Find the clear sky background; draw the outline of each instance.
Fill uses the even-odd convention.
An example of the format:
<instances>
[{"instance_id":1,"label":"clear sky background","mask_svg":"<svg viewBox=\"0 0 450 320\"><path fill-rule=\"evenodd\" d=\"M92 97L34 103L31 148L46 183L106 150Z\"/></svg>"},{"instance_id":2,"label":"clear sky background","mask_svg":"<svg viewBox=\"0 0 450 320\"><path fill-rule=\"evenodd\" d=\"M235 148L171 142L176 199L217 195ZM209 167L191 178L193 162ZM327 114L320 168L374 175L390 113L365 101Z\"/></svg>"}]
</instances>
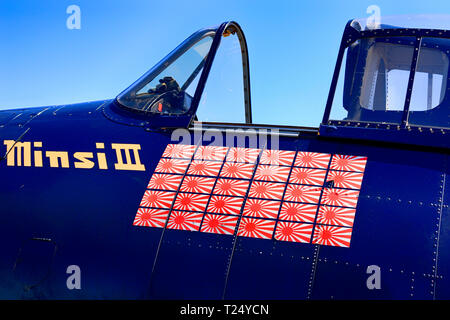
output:
<instances>
[{"instance_id":1,"label":"clear sky background","mask_svg":"<svg viewBox=\"0 0 450 320\"><path fill-rule=\"evenodd\" d=\"M0 0L0 37L2 41L0 53L0 109L64 104L112 98L125 89L188 36L200 28L217 25L226 20L235 20L243 27L249 47L254 123L317 126L321 120L335 63L341 36L346 22L352 18L367 17L366 8L371 5L379 6L383 15L418 14L450 14L450 0L347 1L229 0L225 1L187 0L107 0ZM67 7L74 4L81 8L81 30L70 30L66 27Z\"/></svg>"}]
</instances>

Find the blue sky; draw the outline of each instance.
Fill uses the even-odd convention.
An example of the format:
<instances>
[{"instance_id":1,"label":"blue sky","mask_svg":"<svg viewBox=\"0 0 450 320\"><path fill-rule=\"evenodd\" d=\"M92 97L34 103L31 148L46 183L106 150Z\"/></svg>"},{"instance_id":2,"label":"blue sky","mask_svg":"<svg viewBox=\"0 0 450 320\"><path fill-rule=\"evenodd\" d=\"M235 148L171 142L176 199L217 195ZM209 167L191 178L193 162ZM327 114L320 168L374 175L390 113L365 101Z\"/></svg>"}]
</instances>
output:
<instances>
[{"instance_id":1,"label":"blue sky","mask_svg":"<svg viewBox=\"0 0 450 320\"><path fill-rule=\"evenodd\" d=\"M126 88L182 41L196 30L208 26L213 26L227 20L235 20L243 27L248 43L250 58L254 122L276 124L317 126L321 119L343 29L349 19L368 16L366 10L369 5L379 5L382 15L450 13L450 4L449 0L349 1L289 1L243 0L211 1L193 0L189 1L119 0L0 0L0 38L2 42L0 53L0 109L62 104L112 98ZM67 7L74 4L81 8L81 30L70 30L66 27Z\"/></svg>"}]
</instances>

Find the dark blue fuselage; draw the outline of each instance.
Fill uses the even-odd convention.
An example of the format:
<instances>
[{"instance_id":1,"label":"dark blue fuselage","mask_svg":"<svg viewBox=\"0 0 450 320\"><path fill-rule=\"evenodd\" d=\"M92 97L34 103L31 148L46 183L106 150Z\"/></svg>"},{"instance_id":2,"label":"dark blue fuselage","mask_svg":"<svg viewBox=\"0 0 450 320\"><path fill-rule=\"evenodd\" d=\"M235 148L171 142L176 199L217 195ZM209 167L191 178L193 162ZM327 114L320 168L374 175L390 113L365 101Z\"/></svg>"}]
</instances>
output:
<instances>
[{"instance_id":1,"label":"dark blue fuselage","mask_svg":"<svg viewBox=\"0 0 450 320\"><path fill-rule=\"evenodd\" d=\"M151 129L120 123L106 116L115 101L109 100L58 107L22 109L0 112L0 155L8 151L3 141L19 139L23 142L42 142L42 146L31 150L62 151L69 153L69 167L50 167L49 158L44 156L42 166L8 165L6 159L0 161L0 299L290 299L450 299L450 243L448 153L438 149L421 148L404 145L323 138L315 132L298 129L298 137L280 136L280 149L366 156L368 160L357 208L350 248L325 246L166 229L162 238L162 228L133 227L133 221L150 177L171 138L171 130L155 127ZM139 156L146 171L116 170L117 154L111 144L140 144ZM81 290L69 290L66 284L70 264L81 268ZM381 268L381 289L369 290L366 284L370 264ZM72 155L77 152L94 153L93 168L75 168ZM98 153L105 153L108 169L101 169L96 157ZM96 143L104 143L104 149L96 147Z\"/></svg>"}]
</instances>

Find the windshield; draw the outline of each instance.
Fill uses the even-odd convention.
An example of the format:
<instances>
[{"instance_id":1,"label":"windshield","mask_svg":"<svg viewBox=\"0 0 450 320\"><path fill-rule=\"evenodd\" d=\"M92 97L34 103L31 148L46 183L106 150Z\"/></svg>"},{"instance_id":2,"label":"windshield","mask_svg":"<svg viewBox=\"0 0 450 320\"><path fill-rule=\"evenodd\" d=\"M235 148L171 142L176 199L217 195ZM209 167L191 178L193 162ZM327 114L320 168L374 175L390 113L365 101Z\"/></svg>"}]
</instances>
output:
<instances>
[{"instance_id":1,"label":"windshield","mask_svg":"<svg viewBox=\"0 0 450 320\"><path fill-rule=\"evenodd\" d=\"M156 77L137 92L137 96L152 94L161 90L162 83L161 79L170 78L174 81L173 85L176 89L185 90L189 87L192 82L196 77L202 68L206 57L209 51L212 41L212 37L206 37L198 42Z\"/></svg>"},{"instance_id":2,"label":"windshield","mask_svg":"<svg viewBox=\"0 0 450 320\"><path fill-rule=\"evenodd\" d=\"M210 32L200 35L193 35L164 59L156 66L129 88L118 96L118 102L129 108L145 112L161 114L182 114L189 110L199 77L203 68L213 40L214 33Z\"/></svg>"}]
</instances>

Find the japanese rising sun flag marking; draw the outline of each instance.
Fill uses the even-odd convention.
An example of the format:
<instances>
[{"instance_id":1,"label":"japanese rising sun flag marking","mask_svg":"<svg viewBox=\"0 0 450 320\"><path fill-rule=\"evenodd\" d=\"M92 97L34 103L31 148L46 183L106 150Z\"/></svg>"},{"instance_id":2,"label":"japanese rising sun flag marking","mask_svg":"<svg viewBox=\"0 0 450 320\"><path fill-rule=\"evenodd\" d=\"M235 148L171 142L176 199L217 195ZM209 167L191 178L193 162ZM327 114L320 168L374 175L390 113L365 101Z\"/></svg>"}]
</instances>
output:
<instances>
[{"instance_id":1,"label":"japanese rising sun flag marking","mask_svg":"<svg viewBox=\"0 0 450 320\"><path fill-rule=\"evenodd\" d=\"M289 180L289 183L301 184L312 185L317 185L322 186L325 180L326 170L313 169L307 168L301 168L293 167Z\"/></svg>"},{"instance_id":2,"label":"japanese rising sun flag marking","mask_svg":"<svg viewBox=\"0 0 450 320\"><path fill-rule=\"evenodd\" d=\"M185 192L203 193L207 193L209 194L212 190L216 179L212 178L201 177L193 176L185 176L185 177L181 186L180 191Z\"/></svg>"},{"instance_id":3,"label":"japanese rising sun flag marking","mask_svg":"<svg viewBox=\"0 0 450 320\"><path fill-rule=\"evenodd\" d=\"M185 230L194 231L198 231L201 221L203 214L197 213L186 212L172 211L170 215L168 224L166 228L172 229Z\"/></svg>"},{"instance_id":4,"label":"japanese rising sun flag marking","mask_svg":"<svg viewBox=\"0 0 450 320\"><path fill-rule=\"evenodd\" d=\"M226 154L228 149L227 147L213 146L199 146L194 156L195 159L210 160L216 160L220 161L224 160Z\"/></svg>"},{"instance_id":5,"label":"japanese rising sun flag marking","mask_svg":"<svg viewBox=\"0 0 450 320\"><path fill-rule=\"evenodd\" d=\"M155 170L155 172L165 173L169 173L184 174L185 171L189 164L189 160L170 159L166 158L161 158Z\"/></svg>"},{"instance_id":6,"label":"japanese rising sun flag marking","mask_svg":"<svg viewBox=\"0 0 450 320\"><path fill-rule=\"evenodd\" d=\"M139 208L133 223L133 225L137 226L156 227L160 228L164 227L167 217L169 213L169 210Z\"/></svg>"},{"instance_id":7,"label":"japanese rising sun flag marking","mask_svg":"<svg viewBox=\"0 0 450 320\"><path fill-rule=\"evenodd\" d=\"M329 181L333 181L334 183L334 187L342 188L359 189L360 189L362 183L363 175L365 174L358 172L350 172L330 170L328 174L327 179Z\"/></svg>"},{"instance_id":8,"label":"japanese rising sun flag marking","mask_svg":"<svg viewBox=\"0 0 450 320\"><path fill-rule=\"evenodd\" d=\"M233 197L219 196L212 196L208 205L207 211L211 213L217 213L237 215L239 214L244 200L244 198Z\"/></svg>"},{"instance_id":9,"label":"japanese rising sun flag marking","mask_svg":"<svg viewBox=\"0 0 450 320\"><path fill-rule=\"evenodd\" d=\"M255 163L258 156L260 152L260 149L244 148L239 148L235 147L237 148L230 148L228 153L226 157L226 161L231 162L238 162Z\"/></svg>"},{"instance_id":10,"label":"japanese rising sun flag marking","mask_svg":"<svg viewBox=\"0 0 450 320\"><path fill-rule=\"evenodd\" d=\"M286 182L288 178L290 170L290 167L279 166L265 165L259 165L256 171L254 178L256 180L260 180L278 182Z\"/></svg>"},{"instance_id":11,"label":"japanese rising sun flag marking","mask_svg":"<svg viewBox=\"0 0 450 320\"><path fill-rule=\"evenodd\" d=\"M195 160L193 161L192 161L187 172L187 174L195 175L212 176L217 176L220 170L222 163L218 162L208 161Z\"/></svg>"},{"instance_id":12,"label":"japanese rising sun flag marking","mask_svg":"<svg viewBox=\"0 0 450 320\"><path fill-rule=\"evenodd\" d=\"M252 164L236 163L229 162L225 162L221 171L220 174L221 177L235 178L246 179L251 179L251 178L253 174L254 165Z\"/></svg>"},{"instance_id":13,"label":"japanese rising sun flag marking","mask_svg":"<svg viewBox=\"0 0 450 320\"><path fill-rule=\"evenodd\" d=\"M190 159L194 153L195 150L195 146L193 145L173 144L169 144L163 153L162 157L175 158L179 158Z\"/></svg>"},{"instance_id":14,"label":"japanese rising sun flag marking","mask_svg":"<svg viewBox=\"0 0 450 320\"><path fill-rule=\"evenodd\" d=\"M264 150L261 157L260 162L262 164L280 165L289 166L291 165L293 161L295 156L295 152L294 151L272 150Z\"/></svg>"},{"instance_id":15,"label":"japanese rising sun flag marking","mask_svg":"<svg viewBox=\"0 0 450 320\"><path fill-rule=\"evenodd\" d=\"M261 219L247 218L243 217L240 223L238 232L238 236L258 238L267 239L271 238L274 230L275 224L275 220L267 220Z\"/></svg>"},{"instance_id":16,"label":"japanese rising sun flag marking","mask_svg":"<svg viewBox=\"0 0 450 320\"><path fill-rule=\"evenodd\" d=\"M247 199L244 208L243 215L246 216L261 218L265 218L276 219L277 217L281 202L277 201L266 200L254 199Z\"/></svg>"},{"instance_id":17,"label":"japanese rising sun flag marking","mask_svg":"<svg viewBox=\"0 0 450 320\"><path fill-rule=\"evenodd\" d=\"M359 193L359 191L341 189L329 188L325 188L322 195L321 204L331 205L335 206L350 207L355 208L357 204Z\"/></svg>"},{"instance_id":18,"label":"japanese rising sun flag marking","mask_svg":"<svg viewBox=\"0 0 450 320\"><path fill-rule=\"evenodd\" d=\"M312 243L317 244L330 246L349 247L350 245L350 241L352 232L352 228L338 227L329 226L323 225L316 225L315 229Z\"/></svg>"},{"instance_id":19,"label":"japanese rising sun flag marking","mask_svg":"<svg viewBox=\"0 0 450 320\"><path fill-rule=\"evenodd\" d=\"M354 219L356 210L354 209L338 207L321 206L317 218L317 223L331 225L351 227L353 226Z\"/></svg>"},{"instance_id":20,"label":"japanese rising sun flag marking","mask_svg":"<svg viewBox=\"0 0 450 320\"><path fill-rule=\"evenodd\" d=\"M233 235L235 230L238 218L237 216L225 216L221 215L205 214L201 228L200 232L204 232L222 234Z\"/></svg>"},{"instance_id":21,"label":"japanese rising sun flag marking","mask_svg":"<svg viewBox=\"0 0 450 320\"><path fill-rule=\"evenodd\" d=\"M146 190L140 204L140 207L150 207L155 208L170 209L174 198L176 194L176 192L168 192L160 191Z\"/></svg>"},{"instance_id":22,"label":"japanese rising sun flag marking","mask_svg":"<svg viewBox=\"0 0 450 320\"><path fill-rule=\"evenodd\" d=\"M177 191L183 176L182 175L166 174L154 174L151 179L147 187L147 189L153 189L164 190Z\"/></svg>"},{"instance_id":23,"label":"japanese rising sun flag marking","mask_svg":"<svg viewBox=\"0 0 450 320\"><path fill-rule=\"evenodd\" d=\"M238 221L237 236L248 237L333 246L349 247L359 194L362 183L367 158L362 156L336 155L304 151L276 150L264 150L248 148L169 144L165 149L148 184L133 222L137 226L196 231L208 233L234 235Z\"/></svg>"},{"instance_id":24,"label":"japanese rising sun flag marking","mask_svg":"<svg viewBox=\"0 0 450 320\"><path fill-rule=\"evenodd\" d=\"M342 155L334 155L331 162L330 169L339 170L364 172L365 166L367 161L367 157L356 156Z\"/></svg>"},{"instance_id":25,"label":"japanese rising sun flag marking","mask_svg":"<svg viewBox=\"0 0 450 320\"><path fill-rule=\"evenodd\" d=\"M279 218L280 220L284 220L304 222L309 222L313 223L314 222L317 210L317 205L304 204L289 202L284 202L282 205Z\"/></svg>"},{"instance_id":26,"label":"japanese rising sun flag marking","mask_svg":"<svg viewBox=\"0 0 450 320\"><path fill-rule=\"evenodd\" d=\"M274 183L259 181L253 181L250 188L249 193L249 197L258 198L277 200L281 200L285 186L285 184L278 183Z\"/></svg>"},{"instance_id":27,"label":"japanese rising sun flag marking","mask_svg":"<svg viewBox=\"0 0 450 320\"><path fill-rule=\"evenodd\" d=\"M247 180L225 179L218 179L215 186L213 193L216 194L221 195L236 196L240 196L244 197L245 196L249 186L249 181Z\"/></svg>"},{"instance_id":28,"label":"japanese rising sun flag marking","mask_svg":"<svg viewBox=\"0 0 450 320\"><path fill-rule=\"evenodd\" d=\"M289 201L297 202L314 203L318 203L320 196L321 192L321 188L319 187L305 186L301 185L289 184L287 187L285 195L283 199Z\"/></svg>"},{"instance_id":29,"label":"japanese rising sun flag marking","mask_svg":"<svg viewBox=\"0 0 450 320\"><path fill-rule=\"evenodd\" d=\"M184 193L178 193L176 199L175 198L174 209L176 210L199 211L203 212L206 208L207 203L209 198L209 195L198 194Z\"/></svg>"},{"instance_id":30,"label":"japanese rising sun flag marking","mask_svg":"<svg viewBox=\"0 0 450 320\"><path fill-rule=\"evenodd\" d=\"M308 152L298 152L297 155L294 165L295 166L303 167L318 168L327 169L331 155L322 153Z\"/></svg>"},{"instance_id":31,"label":"japanese rising sun flag marking","mask_svg":"<svg viewBox=\"0 0 450 320\"><path fill-rule=\"evenodd\" d=\"M277 225L275 235L275 239L282 241L299 242L308 243L310 242L313 226L313 224L308 224L288 222L280 221Z\"/></svg>"}]
</instances>

